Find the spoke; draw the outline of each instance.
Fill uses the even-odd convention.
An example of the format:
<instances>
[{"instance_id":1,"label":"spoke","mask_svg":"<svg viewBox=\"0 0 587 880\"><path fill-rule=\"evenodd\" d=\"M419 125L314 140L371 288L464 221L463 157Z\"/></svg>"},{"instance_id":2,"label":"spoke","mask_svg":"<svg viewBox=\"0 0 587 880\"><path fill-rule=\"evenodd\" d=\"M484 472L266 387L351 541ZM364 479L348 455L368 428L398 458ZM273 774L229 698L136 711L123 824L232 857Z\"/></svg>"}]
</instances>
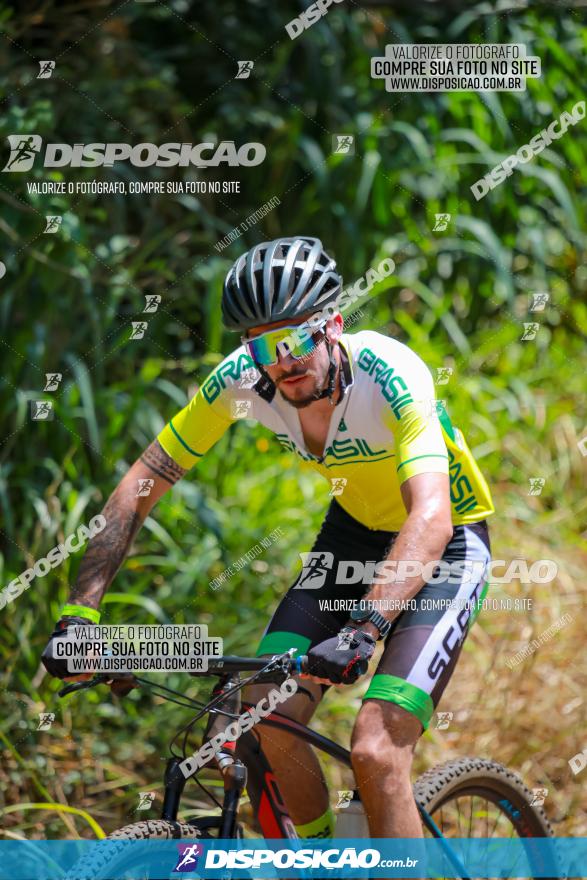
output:
<instances>
[{"instance_id":1,"label":"spoke","mask_svg":"<svg viewBox=\"0 0 587 880\"><path fill-rule=\"evenodd\" d=\"M495 831L503 814L495 805L493 805L496 812L496 819L491 833L492 834L487 836L493 837Z\"/></svg>"},{"instance_id":2,"label":"spoke","mask_svg":"<svg viewBox=\"0 0 587 880\"><path fill-rule=\"evenodd\" d=\"M489 801L486 797L485 801L486 803L486 838L489 838Z\"/></svg>"},{"instance_id":3,"label":"spoke","mask_svg":"<svg viewBox=\"0 0 587 880\"><path fill-rule=\"evenodd\" d=\"M511 870L510 877L515 876L517 876L520 872L515 870L517 864L519 860L520 856L518 856ZM526 856L526 860L529 870L531 870L530 860Z\"/></svg>"}]
</instances>

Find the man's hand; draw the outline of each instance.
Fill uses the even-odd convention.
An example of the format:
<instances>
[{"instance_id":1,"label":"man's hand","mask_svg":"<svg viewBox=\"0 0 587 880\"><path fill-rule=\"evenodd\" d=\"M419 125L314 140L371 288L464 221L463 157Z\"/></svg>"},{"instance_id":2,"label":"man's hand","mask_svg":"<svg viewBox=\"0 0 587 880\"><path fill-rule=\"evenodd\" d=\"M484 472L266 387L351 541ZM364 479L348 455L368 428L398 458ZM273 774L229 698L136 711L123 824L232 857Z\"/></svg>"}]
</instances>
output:
<instances>
[{"instance_id":1,"label":"man's hand","mask_svg":"<svg viewBox=\"0 0 587 880\"><path fill-rule=\"evenodd\" d=\"M72 675L67 666L67 658L63 657L57 657L55 654L55 639L66 637L69 626L94 625L92 621L82 617L64 617L59 620L40 658L48 672L54 677L65 680L85 680L93 677L89 674Z\"/></svg>"},{"instance_id":2,"label":"man's hand","mask_svg":"<svg viewBox=\"0 0 587 880\"><path fill-rule=\"evenodd\" d=\"M367 672L369 661L375 650L376 641L372 636L362 630L345 627L337 636L324 641L308 651L307 672L310 677L319 678L333 684L353 684L359 677Z\"/></svg>"}]
</instances>

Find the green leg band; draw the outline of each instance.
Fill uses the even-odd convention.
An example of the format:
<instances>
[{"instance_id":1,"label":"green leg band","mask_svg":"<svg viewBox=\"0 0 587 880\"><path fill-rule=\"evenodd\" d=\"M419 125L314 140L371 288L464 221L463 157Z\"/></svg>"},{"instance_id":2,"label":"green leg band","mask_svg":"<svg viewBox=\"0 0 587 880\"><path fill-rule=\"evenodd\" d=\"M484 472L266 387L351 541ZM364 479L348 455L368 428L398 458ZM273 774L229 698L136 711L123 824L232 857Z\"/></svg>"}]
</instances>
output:
<instances>
[{"instance_id":1,"label":"green leg band","mask_svg":"<svg viewBox=\"0 0 587 880\"><path fill-rule=\"evenodd\" d=\"M417 717L425 729L427 729L434 710L433 702L429 694L419 688L396 676L385 674L375 674L362 700L371 699L380 699L395 703Z\"/></svg>"},{"instance_id":2,"label":"green leg band","mask_svg":"<svg viewBox=\"0 0 587 880\"><path fill-rule=\"evenodd\" d=\"M61 611L61 616L66 617L70 616L86 618L97 625L100 621L101 615L97 610L82 605L72 604L66 604Z\"/></svg>"},{"instance_id":3,"label":"green leg band","mask_svg":"<svg viewBox=\"0 0 587 880\"><path fill-rule=\"evenodd\" d=\"M308 823L301 825L295 825L296 830L300 838L310 839L311 838L332 838L334 834L335 824L335 815L330 805L325 813L318 818Z\"/></svg>"},{"instance_id":4,"label":"green leg band","mask_svg":"<svg viewBox=\"0 0 587 880\"><path fill-rule=\"evenodd\" d=\"M284 653L292 648L297 648L297 657L306 654L311 642L310 639L299 634L295 633L280 631L275 631L265 635L262 639L255 656L260 656L264 654L279 654Z\"/></svg>"}]
</instances>

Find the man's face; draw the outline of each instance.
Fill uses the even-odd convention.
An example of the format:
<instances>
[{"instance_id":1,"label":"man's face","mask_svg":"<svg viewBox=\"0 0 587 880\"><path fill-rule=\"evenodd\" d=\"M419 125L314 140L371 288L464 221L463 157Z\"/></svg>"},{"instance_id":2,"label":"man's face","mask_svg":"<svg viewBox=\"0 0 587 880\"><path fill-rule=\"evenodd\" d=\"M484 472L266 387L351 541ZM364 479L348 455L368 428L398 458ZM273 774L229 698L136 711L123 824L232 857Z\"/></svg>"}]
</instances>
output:
<instances>
[{"instance_id":1,"label":"man's face","mask_svg":"<svg viewBox=\"0 0 587 880\"><path fill-rule=\"evenodd\" d=\"M278 352L278 363L264 367L267 373L275 384L283 399L297 409L306 407L316 400L326 384L329 365L328 351L323 336L310 354L297 360L290 355L285 356ZM307 315L296 320L291 319L251 328L246 335L251 338L273 329L290 325L298 325L309 319ZM331 344L336 342L342 333L343 321L341 315L336 315L326 323L324 330Z\"/></svg>"}]
</instances>

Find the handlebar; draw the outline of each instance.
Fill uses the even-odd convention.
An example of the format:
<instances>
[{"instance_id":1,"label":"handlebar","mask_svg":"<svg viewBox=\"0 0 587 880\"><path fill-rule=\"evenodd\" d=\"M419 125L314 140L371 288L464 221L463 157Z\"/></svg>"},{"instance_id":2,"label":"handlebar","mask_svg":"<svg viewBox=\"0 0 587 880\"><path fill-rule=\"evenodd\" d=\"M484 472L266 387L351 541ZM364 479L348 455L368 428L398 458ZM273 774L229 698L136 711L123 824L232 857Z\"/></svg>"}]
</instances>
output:
<instances>
[{"instance_id":1,"label":"handlebar","mask_svg":"<svg viewBox=\"0 0 587 880\"><path fill-rule=\"evenodd\" d=\"M235 655L229 655L215 659L208 659L208 671L190 673L190 675L198 677L210 675L223 675L229 673L244 672L279 671L284 673L296 675L306 671L307 656L294 657L288 653L281 655L276 655L272 658L246 657Z\"/></svg>"},{"instance_id":2,"label":"handlebar","mask_svg":"<svg viewBox=\"0 0 587 880\"><path fill-rule=\"evenodd\" d=\"M307 656L294 657L292 653L288 652L281 655L275 655L271 658L246 657L231 655L209 660L207 671L188 673L195 677L201 677L242 672L261 673L255 676L255 682L271 681L281 676L297 675L307 671ZM68 684L57 693L60 698L64 697L74 692L92 688L98 685L126 679L130 681L137 679L131 674L124 676L101 673L88 680Z\"/></svg>"}]
</instances>

